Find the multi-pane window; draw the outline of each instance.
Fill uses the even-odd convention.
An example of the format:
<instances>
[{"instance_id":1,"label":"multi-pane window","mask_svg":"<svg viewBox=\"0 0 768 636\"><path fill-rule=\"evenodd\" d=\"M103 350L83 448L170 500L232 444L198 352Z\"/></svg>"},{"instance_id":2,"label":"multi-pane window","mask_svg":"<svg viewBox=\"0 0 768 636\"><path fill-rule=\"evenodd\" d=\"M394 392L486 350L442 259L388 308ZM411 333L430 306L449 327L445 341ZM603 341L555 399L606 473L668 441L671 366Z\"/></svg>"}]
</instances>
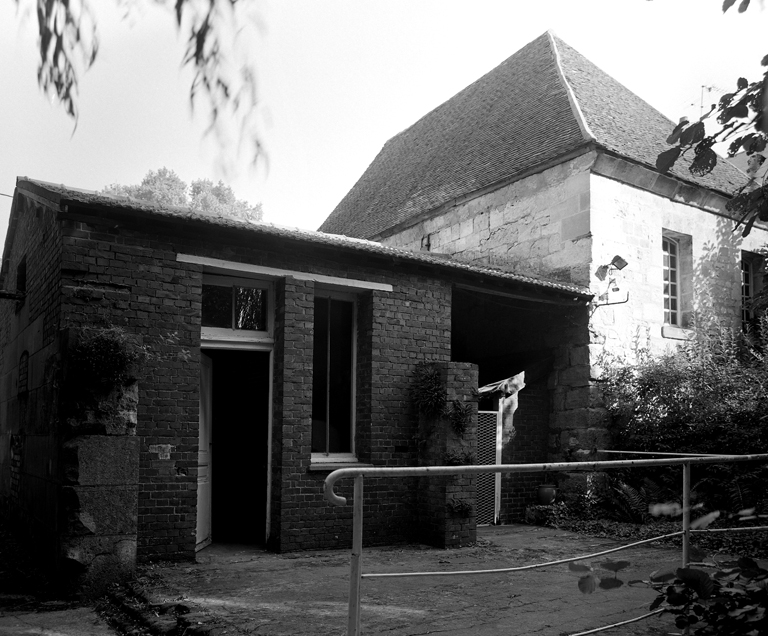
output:
<instances>
[{"instance_id":1,"label":"multi-pane window","mask_svg":"<svg viewBox=\"0 0 768 636\"><path fill-rule=\"evenodd\" d=\"M227 283L223 281L202 285L202 327L207 327L253 331L266 331L268 327L268 290L264 288L252 287L234 283Z\"/></svg>"},{"instance_id":2,"label":"multi-pane window","mask_svg":"<svg viewBox=\"0 0 768 636\"><path fill-rule=\"evenodd\" d=\"M354 380L355 302L333 298L316 296L314 306L313 383L312 404L312 452L326 454L350 454L354 452Z\"/></svg>"},{"instance_id":3,"label":"multi-pane window","mask_svg":"<svg viewBox=\"0 0 768 636\"><path fill-rule=\"evenodd\" d=\"M742 321L745 325L753 318L753 314L751 307L754 291L754 265L752 260L742 257L741 262L742 284L741 288L742 306Z\"/></svg>"},{"instance_id":4,"label":"multi-pane window","mask_svg":"<svg viewBox=\"0 0 768 636\"><path fill-rule=\"evenodd\" d=\"M742 323L743 327L750 325L753 329L757 327L756 316L766 307L765 290L765 261L763 255L744 251L741 255L741 288L742 310Z\"/></svg>"},{"instance_id":5,"label":"multi-pane window","mask_svg":"<svg viewBox=\"0 0 768 636\"><path fill-rule=\"evenodd\" d=\"M664 313L664 323L669 325L680 326L680 287L679 282L680 278L679 261L679 246L677 241L667 237L663 237L662 241L663 263L663 291Z\"/></svg>"}]
</instances>

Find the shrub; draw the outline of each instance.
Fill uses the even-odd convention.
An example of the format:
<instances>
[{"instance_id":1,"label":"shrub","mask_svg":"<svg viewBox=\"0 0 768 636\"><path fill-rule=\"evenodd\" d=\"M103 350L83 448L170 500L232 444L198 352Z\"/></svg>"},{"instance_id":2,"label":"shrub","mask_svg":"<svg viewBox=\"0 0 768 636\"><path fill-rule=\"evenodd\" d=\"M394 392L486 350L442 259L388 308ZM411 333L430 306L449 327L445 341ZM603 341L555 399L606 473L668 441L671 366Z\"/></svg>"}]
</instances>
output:
<instances>
[{"instance_id":1,"label":"shrub","mask_svg":"<svg viewBox=\"0 0 768 636\"><path fill-rule=\"evenodd\" d=\"M445 412L447 399L445 389L443 385L439 368L433 363L422 362L416 365L413 381L411 387L411 397L419 414L425 417L439 417Z\"/></svg>"},{"instance_id":2,"label":"shrub","mask_svg":"<svg viewBox=\"0 0 768 636\"><path fill-rule=\"evenodd\" d=\"M746 334L719 327L701 328L696 331L696 337L676 350L654 359L646 350L638 350L637 363L630 364L617 360L603 360L604 372L601 383L606 406L612 418L611 425L615 448L644 451L727 454L768 453L768 317L762 315L757 329ZM694 500L709 509L735 510L765 504L764 485L768 470L763 464L692 466L693 494ZM636 470L619 474L627 485L639 493L649 472ZM653 479L676 484L679 493L680 469L653 470ZM630 501L632 492L625 488L625 500Z\"/></svg>"}]
</instances>

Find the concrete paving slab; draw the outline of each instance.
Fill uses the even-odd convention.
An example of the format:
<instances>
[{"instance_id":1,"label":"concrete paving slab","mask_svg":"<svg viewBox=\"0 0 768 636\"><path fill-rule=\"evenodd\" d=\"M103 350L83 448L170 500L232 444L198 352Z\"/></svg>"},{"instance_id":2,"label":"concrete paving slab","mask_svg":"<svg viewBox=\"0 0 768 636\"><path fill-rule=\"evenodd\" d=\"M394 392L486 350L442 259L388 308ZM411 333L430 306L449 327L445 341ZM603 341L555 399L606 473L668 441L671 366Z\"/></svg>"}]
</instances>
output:
<instances>
[{"instance_id":1,"label":"concrete paving slab","mask_svg":"<svg viewBox=\"0 0 768 636\"><path fill-rule=\"evenodd\" d=\"M0 635L5 636L115 636L116 632L105 623L92 608L83 607L57 611L33 612L10 612L0 613Z\"/></svg>"},{"instance_id":2,"label":"concrete paving slab","mask_svg":"<svg viewBox=\"0 0 768 636\"><path fill-rule=\"evenodd\" d=\"M622 583L616 590L597 587L590 594L581 593L578 581L585 573L572 571L565 565L505 574L482 574L465 577L436 576L412 578L366 579L362 582L362 632L369 635L408 636L424 634L491 636L495 635L570 634L643 615L656 593L645 587L628 585L631 579L644 579L658 567L679 567L680 550L643 546L613 555L586 560L594 568L595 584L614 577ZM188 626L205 625L217 634L256 634L260 636L345 635L349 581L349 551L330 551L276 555L245 546L212 545L199 553L196 564L166 564L149 567L142 583L152 603L180 602L191 611L183 617ZM598 552L621 544L611 540L587 537L548 528L518 525L480 528L476 545L462 549L441 550L419 545L364 549L363 572L474 570L518 566ZM613 636L633 636L667 632L672 621L656 618L608 631ZM627 560L631 565L616 574L599 567L608 560Z\"/></svg>"}]
</instances>

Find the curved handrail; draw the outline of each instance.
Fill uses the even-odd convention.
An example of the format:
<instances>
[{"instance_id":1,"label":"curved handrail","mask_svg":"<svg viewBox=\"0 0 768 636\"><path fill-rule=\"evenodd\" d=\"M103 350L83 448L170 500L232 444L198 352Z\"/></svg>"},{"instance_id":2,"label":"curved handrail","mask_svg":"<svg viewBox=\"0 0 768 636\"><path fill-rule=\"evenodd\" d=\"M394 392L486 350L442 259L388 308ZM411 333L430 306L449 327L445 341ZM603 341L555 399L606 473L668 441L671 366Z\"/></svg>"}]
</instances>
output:
<instances>
[{"instance_id":1,"label":"curved handrail","mask_svg":"<svg viewBox=\"0 0 768 636\"><path fill-rule=\"evenodd\" d=\"M692 464L707 464L729 462L768 461L768 454L693 456L659 459L613 460L586 462L563 462L532 464L519 464L409 467L347 467L333 471L326 478L324 484L324 496L333 505L347 505L347 499L333 492L337 480L360 475L385 477L472 474L493 473L556 472L565 471L570 472L591 471L603 469L650 466L662 466Z\"/></svg>"}]
</instances>

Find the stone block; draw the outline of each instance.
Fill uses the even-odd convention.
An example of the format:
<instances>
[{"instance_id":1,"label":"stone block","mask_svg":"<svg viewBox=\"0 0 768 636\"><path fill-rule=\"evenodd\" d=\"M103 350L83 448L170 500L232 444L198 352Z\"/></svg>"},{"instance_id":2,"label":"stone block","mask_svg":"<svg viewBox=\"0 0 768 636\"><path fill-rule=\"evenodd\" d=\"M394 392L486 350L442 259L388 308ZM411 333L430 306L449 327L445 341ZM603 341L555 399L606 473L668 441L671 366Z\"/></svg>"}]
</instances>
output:
<instances>
[{"instance_id":1,"label":"stone block","mask_svg":"<svg viewBox=\"0 0 768 636\"><path fill-rule=\"evenodd\" d=\"M120 535L135 534L137 529L138 507L138 486L110 487L89 487L76 486L62 488L62 507L70 508L67 512L64 532L71 535L93 535L102 536L115 534Z\"/></svg>"},{"instance_id":2,"label":"stone block","mask_svg":"<svg viewBox=\"0 0 768 636\"><path fill-rule=\"evenodd\" d=\"M61 542L60 549L63 572L69 574L85 596L93 599L103 595L111 583L123 581L134 571L136 563L137 543L135 534L124 536L108 536L104 537L88 536L69 537Z\"/></svg>"},{"instance_id":3,"label":"stone block","mask_svg":"<svg viewBox=\"0 0 768 636\"><path fill-rule=\"evenodd\" d=\"M139 473L139 438L131 436L79 436L63 444L62 457L64 468L65 480L69 483L83 486L88 485L100 486L115 485L133 485L138 483Z\"/></svg>"},{"instance_id":4,"label":"stone block","mask_svg":"<svg viewBox=\"0 0 768 636\"><path fill-rule=\"evenodd\" d=\"M561 237L563 241L575 239L590 234L590 212L580 212L562 219L561 224Z\"/></svg>"}]
</instances>

